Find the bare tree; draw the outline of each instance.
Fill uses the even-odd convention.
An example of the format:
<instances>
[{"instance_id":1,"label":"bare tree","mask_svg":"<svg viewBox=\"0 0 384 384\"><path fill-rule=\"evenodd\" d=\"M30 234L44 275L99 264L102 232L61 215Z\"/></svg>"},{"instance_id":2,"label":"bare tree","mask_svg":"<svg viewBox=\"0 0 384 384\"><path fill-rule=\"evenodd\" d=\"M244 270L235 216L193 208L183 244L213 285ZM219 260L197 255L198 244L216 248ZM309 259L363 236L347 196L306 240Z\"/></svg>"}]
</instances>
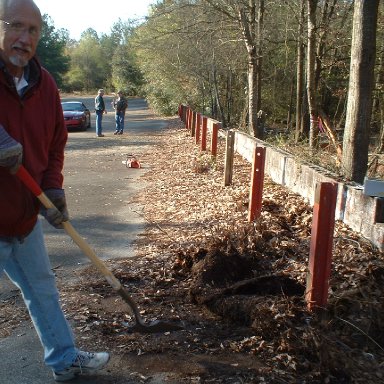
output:
<instances>
[{"instance_id":1,"label":"bare tree","mask_svg":"<svg viewBox=\"0 0 384 384\"><path fill-rule=\"evenodd\" d=\"M249 7L240 6L238 9L239 19L248 55L248 94L249 130L251 134L258 138L263 138L264 133L262 125L258 124L257 114L261 106L261 65L262 61L261 36L262 26L264 15L264 0L259 0L257 11L256 8L256 0L249 0Z\"/></svg>"},{"instance_id":2,"label":"bare tree","mask_svg":"<svg viewBox=\"0 0 384 384\"><path fill-rule=\"evenodd\" d=\"M382 91L381 92L384 82L384 40L382 40L379 48L380 56L378 56L378 62L375 87L376 89L376 95L373 101L373 116L377 115L375 119L376 129L381 132L378 139L377 148L377 152L380 153L384 151L384 103Z\"/></svg>"},{"instance_id":3,"label":"bare tree","mask_svg":"<svg viewBox=\"0 0 384 384\"><path fill-rule=\"evenodd\" d=\"M308 23L307 58L307 88L308 102L310 117L310 134L309 143L311 148L314 148L318 130L318 122L317 118L318 114L318 106L316 88L316 75L315 71L316 65L316 13L318 0L307 0Z\"/></svg>"},{"instance_id":4,"label":"bare tree","mask_svg":"<svg viewBox=\"0 0 384 384\"><path fill-rule=\"evenodd\" d=\"M346 124L343 141L343 153L342 162L346 176L350 179L357 182L362 183L364 180L368 165L369 135L372 107L372 94L374 78L374 70L376 50L376 32L379 0L355 0L353 23L351 58Z\"/></svg>"},{"instance_id":5,"label":"bare tree","mask_svg":"<svg viewBox=\"0 0 384 384\"><path fill-rule=\"evenodd\" d=\"M305 0L301 0L300 9L300 13L298 25L298 36L297 49L296 84L296 123L295 140L297 143L302 136L304 128L303 113L303 100L304 78L304 61L305 53L304 48L305 48L303 39L304 31L305 9Z\"/></svg>"},{"instance_id":6,"label":"bare tree","mask_svg":"<svg viewBox=\"0 0 384 384\"><path fill-rule=\"evenodd\" d=\"M238 22L247 52L248 90L248 125L249 133L254 136L261 139L263 138L264 132L262 124L258 124L257 114L261 107L261 77L262 55L262 36L265 4L264 0L242 0L238 1L230 0L203 0L207 3L216 11L221 13L230 19Z\"/></svg>"}]
</instances>

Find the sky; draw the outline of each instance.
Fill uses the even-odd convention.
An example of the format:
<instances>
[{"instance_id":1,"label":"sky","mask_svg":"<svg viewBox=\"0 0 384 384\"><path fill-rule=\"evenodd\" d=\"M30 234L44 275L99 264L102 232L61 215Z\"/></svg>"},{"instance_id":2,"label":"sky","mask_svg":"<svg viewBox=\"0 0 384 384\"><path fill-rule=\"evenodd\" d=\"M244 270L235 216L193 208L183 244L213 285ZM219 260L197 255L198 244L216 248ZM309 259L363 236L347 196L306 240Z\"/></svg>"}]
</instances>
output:
<instances>
[{"instance_id":1,"label":"sky","mask_svg":"<svg viewBox=\"0 0 384 384\"><path fill-rule=\"evenodd\" d=\"M99 34L104 33L109 34L112 26L115 22L118 22L119 18L123 21L139 17L143 17L148 14L148 6L157 2L156 0L115 0L110 2L103 0L67 0L62 2L58 2L54 0L34 0L37 6L40 8L41 14L48 14L53 21L55 29L59 29L64 28L68 30L71 38L79 40L82 32L92 27Z\"/></svg>"}]
</instances>

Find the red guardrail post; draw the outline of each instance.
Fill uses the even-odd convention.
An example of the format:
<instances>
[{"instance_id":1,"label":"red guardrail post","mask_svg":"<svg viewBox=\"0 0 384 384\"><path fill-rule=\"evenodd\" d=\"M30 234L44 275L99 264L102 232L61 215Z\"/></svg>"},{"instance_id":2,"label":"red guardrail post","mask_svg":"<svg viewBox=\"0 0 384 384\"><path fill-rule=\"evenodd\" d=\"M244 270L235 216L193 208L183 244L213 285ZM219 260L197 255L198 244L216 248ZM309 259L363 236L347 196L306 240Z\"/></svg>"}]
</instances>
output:
<instances>
[{"instance_id":1,"label":"red guardrail post","mask_svg":"<svg viewBox=\"0 0 384 384\"><path fill-rule=\"evenodd\" d=\"M200 133L201 119L201 115L202 114L198 113L196 115L196 121L195 138L195 143L198 144L200 140Z\"/></svg>"},{"instance_id":2,"label":"red guardrail post","mask_svg":"<svg viewBox=\"0 0 384 384\"><path fill-rule=\"evenodd\" d=\"M310 247L309 264L307 279L306 298L308 309L312 310L316 307L323 307L327 304L328 296L329 280L331 269L333 239L337 193L337 184L333 183L325 182L316 185L315 198L313 210L313 216Z\"/></svg>"},{"instance_id":3,"label":"red guardrail post","mask_svg":"<svg viewBox=\"0 0 384 384\"><path fill-rule=\"evenodd\" d=\"M261 213L264 181L265 166L266 148L264 147L256 147L253 156L252 170L251 181L251 185L249 201L249 206L248 221L251 222L260 217Z\"/></svg>"},{"instance_id":4,"label":"red guardrail post","mask_svg":"<svg viewBox=\"0 0 384 384\"><path fill-rule=\"evenodd\" d=\"M216 157L217 155L218 137L219 123L213 123L212 128L211 148L211 153L213 157Z\"/></svg>"},{"instance_id":5,"label":"red guardrail post","mask_svg":"<svg viewBox=\"0 0 384 384\"><path fill-rule=\"evenodd\" d=\"M202 119L202 129L201 146L201 151L206 151L207 132L207 126L208 118L205 116L203 116Z\"/></svg>"}]
</instances>

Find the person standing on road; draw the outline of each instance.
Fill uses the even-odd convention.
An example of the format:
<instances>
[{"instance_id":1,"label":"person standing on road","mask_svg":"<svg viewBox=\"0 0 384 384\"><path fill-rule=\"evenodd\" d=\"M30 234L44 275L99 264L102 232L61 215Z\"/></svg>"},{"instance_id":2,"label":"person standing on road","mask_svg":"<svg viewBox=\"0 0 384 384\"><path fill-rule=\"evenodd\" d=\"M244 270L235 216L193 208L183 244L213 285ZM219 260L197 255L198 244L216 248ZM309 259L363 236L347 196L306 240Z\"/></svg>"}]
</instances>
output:
<instances>
[{"instance_id":1,"label":"person standing on road","mask_svg":"<svg viewBox=\"0 0 384 384\"><path fill-rule=\"evenodd\" d=\"M117 99L113 102L113 106L115 110L115 115L116 129L114 133L114 135L122 135L124 130L124 121L126 108L128 107L128 103L122 91L118 91L117 94L118 95Z\"/></svg>"},{"instance_id":2,"label":"person standing on road","mask_svg":"<svg viewBox=\"0 0 384 384\"><path fill-rule=\"evenodd\" d=\"M64 149L67 137L58 89L52 77L39 63L35 56L36 48L41 34L42 20L40 11L33 0L0 0L0 92L1 96L0 125L0 276L4 270L9 278L20 290L43 347L45 364L52 369L55 380L60 382L72 379L79 373L91 372L103 368L109 360L109 354L105 352L93 353L81 351L75 345L73 333L65 317L60 304L59 295L44 241L42 225L38 218L39 210L47 221L56 228L62 228L62 222L68 220L68 213L63 185L63 175ZM21 182L15 174L22 163L32 176L58 209L40 209L39 201Z\"/></svg>"},{"instance_id":3,"label":"person standing on road","mask_svg":"<svg viewBox=\"0 0 384 384\"><path fill-rule=\"evenodd\" d=\"M106 114L107 112L105 107L104 98L103 100L104 91L103 89L99 89L98 94L95 98L95 103L96 123L96 133L97 137L104 137L104 135L102 132L102 118L104 113Z\"/></svg>"}]
</instances>

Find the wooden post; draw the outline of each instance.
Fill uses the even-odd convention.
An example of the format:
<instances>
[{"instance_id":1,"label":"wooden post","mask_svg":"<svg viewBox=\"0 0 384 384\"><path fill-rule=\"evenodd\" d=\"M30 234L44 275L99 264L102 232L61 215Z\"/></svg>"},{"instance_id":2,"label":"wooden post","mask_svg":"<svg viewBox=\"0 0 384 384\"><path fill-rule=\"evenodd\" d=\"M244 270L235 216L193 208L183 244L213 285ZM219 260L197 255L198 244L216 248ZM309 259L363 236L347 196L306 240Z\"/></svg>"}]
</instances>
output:
<instances>
[{"instance_id":1,"label":"wooden post","mask_svg":"<svg viewBox=\"0 0 384 384\"><path fill-rule=\"evenodd\" d=\"M217 155L218 137L219 123L213 123L212 128L211 148L211 153L213 157L216 157Z\"/></svg>"},{"instance_id":2,"label":"wooden post","mask_svg":"<svg viewBox=\"0 0 384 384\"><path fill-rule=\"evenodd\" d=\"M254 151L251 180L251 185L249 201L249 212L248 217L249 223L260 217L261 213L262 204L262 200L264 181L265 162L266 152L266 147L256 147Z\"/></svg>"},{"instance_id":3,"label":"wooden post","mask_svg":"<svg viewBox=\"0 0 384 384\"><path fill-rule=\"evenodd\" d=\"M200 140L200 131L201 119L201 115L202 114L198 113L196 115L196 122L195 139L195 143L198 144Z\"/></svg>"},{"instance_id":4,"label":"wooden post","mask_svg":"<svg viewBox=\"0 0 384 384\"><path fill-rule=\"evenodd\" d=\"M187 119L187 115L188 107L186 105L182 105L182 109L181 112L182 114L181 119L184 124L186 124Z\"/></svg>"},{"instance_id":5,"label":"wooden post","mask_svg":"<svg viewBox=\"0 0 384 384\"><path fill-rule=\"evenodd\" d=\"M206 151L207 132L207 124L208 118L205 116L203 116L202 121L202 129L201 146L201 151Z\"/></svg>"},{"instance_id":6,"label":"wooden post","mask_svg":"<svg viewBox=\"0 0 384 384\"><path fill-rule=\"evenodd\" d=\"M307 277L307 282L306 297L308 309L312 310L316 308L324 307L327 303L328 296L329 280L331 269L333 239L337 193L337 184L324 182L316 185L315 200L313 210L313 215L308 272Z\"/></svg>"},{"instance_id":7,"label":"wooden post","mask_svg":"<svg viewBox=\"0 0 384 384\"><path fill-rule=\"evenodd\" d=\"M192 112L190 108L188 107L187 106L186 117L186 128L189 132L191 128L191 112Z\"/></svg>"},{"instance_id":8,"label":"wooden post","mask_svg":"<svg viewBox=\"0 0 384 384\"><path fill-rule=\"evenodd\" d=\"M191 112L191 136L193 137L195 136L196 122L196 112Z\"/></svg>"},{"instance_id":9,"label":"wooden post","mask_svg":"<svg viewBox=\"0 0 384 384\"><path fill-rule=\"evenodd\" d=\"M226 186L231 185L232 181L233 173L234 149L235 139L235 132L233 131L227 131L226 144L225 162L224 171L224 186Z\"/></svg>"}]
</instances>

